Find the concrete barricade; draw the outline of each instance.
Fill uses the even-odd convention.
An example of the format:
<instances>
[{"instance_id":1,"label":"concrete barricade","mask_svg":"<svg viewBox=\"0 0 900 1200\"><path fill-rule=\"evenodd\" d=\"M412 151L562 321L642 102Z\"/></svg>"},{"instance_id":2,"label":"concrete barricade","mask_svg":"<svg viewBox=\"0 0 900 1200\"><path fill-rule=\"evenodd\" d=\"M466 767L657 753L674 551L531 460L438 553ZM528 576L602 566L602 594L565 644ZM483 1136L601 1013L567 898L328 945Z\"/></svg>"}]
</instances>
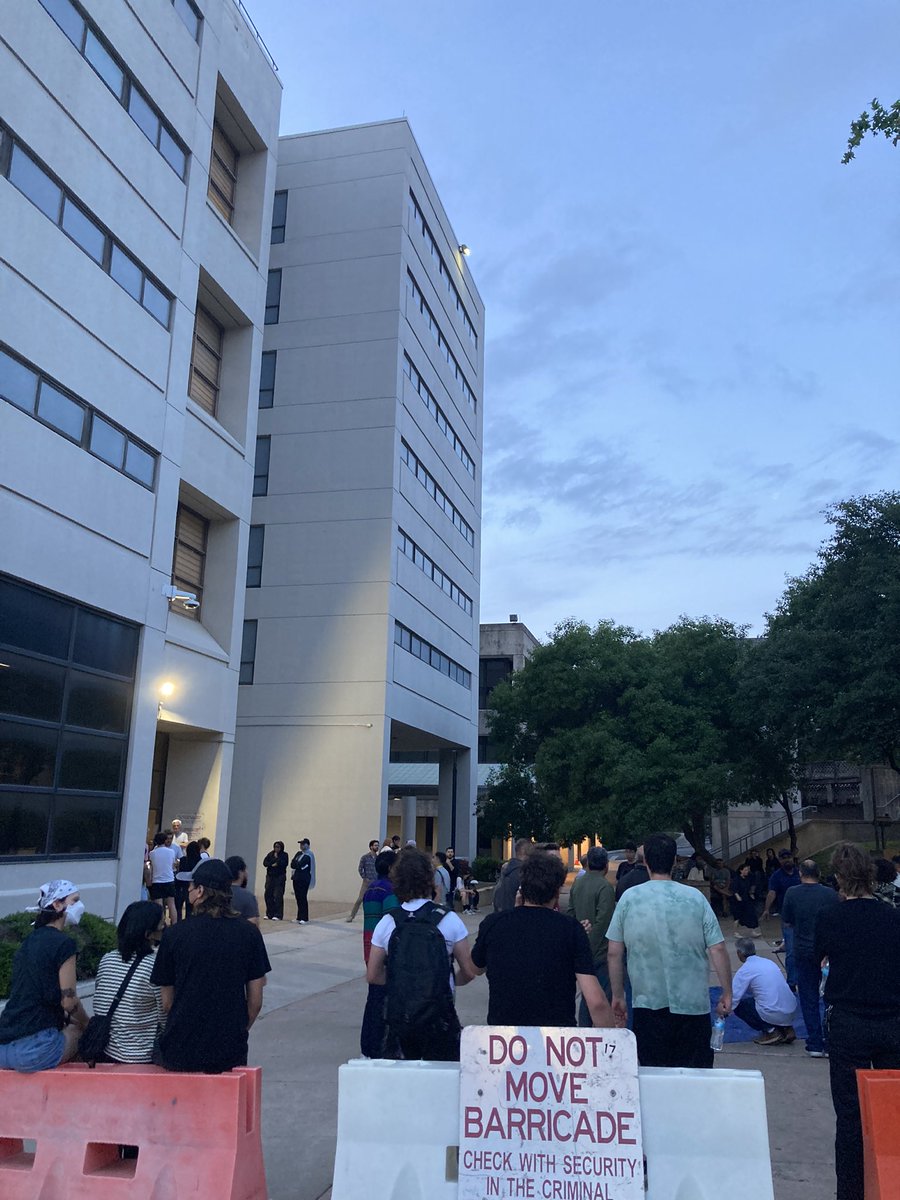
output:
<instances>
[{"instance_id":1,"label":"concrete barricade","mask_svg":"<svg viewBox=\"0 0 900 1200\"><path fill-rule=\"evenodd\" d=\"M361 1179L377 1179L381 1200L456 1200L459 1132L459 1064L357 1059L340 1067L337 1144L332 1200L359 1200ZM731 1200L774 1200L763 1079L759 1071L718 1069L704 1070L640 1068L639 1073L643 1138L648 1180L647 1200L721 1200L724 1191Z\"/></svg>"},{"instance_id":2,"label":"concrete barricade","mask_svg":"<svg viewBox=\"0 0 900 1200\"><path fill-rule=\"evenodd\" d=\"M152 1066L99 1064L94 1070L82 1064L73 1064L29 1075L0 1070L0 1197L4 1200L179 1200L183 1197L214 1197L218 1200L267 1200L260 1130L261 1068L239 1068L221 1075L180 1074ZM120 1146L134 1147L136 1156L120 1158Z\"/></svg>"},{"instance_id":3,"label":"concrete barricade","mask_svg":"<svg viewBox=\"0 0 900 1200\"><path fill-rule=\"evenodd\" d=\"M863 1140L866 1200L887 1200L900 1194L900 1100L900 1070L858 1070L856 1074L860 1102Z\"/></svg>"}]
</instances>

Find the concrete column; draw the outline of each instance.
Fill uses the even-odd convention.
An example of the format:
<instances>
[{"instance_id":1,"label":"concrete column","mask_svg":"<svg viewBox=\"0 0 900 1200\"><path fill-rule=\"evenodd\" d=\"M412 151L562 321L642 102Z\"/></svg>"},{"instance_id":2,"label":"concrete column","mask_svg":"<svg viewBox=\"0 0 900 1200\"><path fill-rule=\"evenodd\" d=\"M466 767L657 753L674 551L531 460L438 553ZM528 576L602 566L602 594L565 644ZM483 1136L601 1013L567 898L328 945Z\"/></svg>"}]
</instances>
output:
<instances>
[{"instance_id":1,"label":"concrete column","mask_svg":"<svg viewBox=\"0 0 900 1200\"><path fill-rule=\"evenodd\" d=\"M440 750L439 757L438 805L437 825L435 837L435 849L444 850L451 845L456 849L454 841L456 835L451 818L453 795L453 780L454 752L450 750ZM457 802L456 827L459 828L459 774L457 765Z\"/></svg>"},{"instance_id":2,"label":"concrete column","mask_svg":"<svg viewBox=\"0 0 900 1200\"><path fill-rule=\"evenodd\" d=\"M404 844L411 838L415 839L416 833L417 796L403 796L402 801L401 832L401 843Z\"/></svg>"}]
</instances>

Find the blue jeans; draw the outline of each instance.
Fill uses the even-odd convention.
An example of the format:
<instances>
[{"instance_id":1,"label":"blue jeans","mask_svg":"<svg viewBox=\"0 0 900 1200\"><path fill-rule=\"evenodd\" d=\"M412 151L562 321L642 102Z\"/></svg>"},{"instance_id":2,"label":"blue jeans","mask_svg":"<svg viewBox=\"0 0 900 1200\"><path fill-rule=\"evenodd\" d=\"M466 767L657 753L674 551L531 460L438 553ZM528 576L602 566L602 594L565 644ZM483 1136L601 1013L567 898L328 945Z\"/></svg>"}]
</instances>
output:
<instances>
[{"instance_id":1,"label":"blue jeans","mask_svg":"<svg viewBox=\"0 0 900 1200\"><path fill-rule=\"evenodd\" d=\"M772 1026L763 1021L757 1011L754 1000L749 996L744 996L733 1010L736 1016L751 1028L762 1033L768 1032Z\"/></svg>"},{"instance_id":2,"label":"blue jeans","mask_svg":"<svg viewBox=\"0 0 900 1200\"><path fill-rule=\"evenodd\" d=\"M786 926L782 923L782 929L785 951L785 967L788 985L793 988L796 988L798 983L796 963L794 951L794 930L792 926Z\"/></svg>"},{"instance_id":3,"label":"blue jeans","mask_svg":"<svg viewBox=\"0 0 900 1200\"><path fill-rule=\"evenodd\" d=\"M26 1073L52 1069L59 1065L63 1056L65 1045L64 1035L61 1031L49 1028L5 1044L0 1044L0 1069L8 1069Z\"/></svg>"},{"instance_id":4,"label":"blue jeans","mask_svg":"<svg viewBox=\"0 0 900 1200\"><path fill-rule=\"evenodd\" d=\"M601 963L595 963L595 975L608 1000L611 1001L612 992L606 959ZM578 1027L592 1027L592 1020L587 1005L582 996L579 1003L578 1022Z\"/></svg>"},{"instance_id":5,"label":"blue jeans","mask_svg":"<svg viewBox=\"0 0 900 1200\"><path fill-rule=\"evenodd\" d=\"M796 957L797 982L800 1004L807 1031L806 1050L820 1052L826 1050L821 1020L819 988L821 976L820 964L813 958L799 953Z\"/></svg>"}]
</instances>

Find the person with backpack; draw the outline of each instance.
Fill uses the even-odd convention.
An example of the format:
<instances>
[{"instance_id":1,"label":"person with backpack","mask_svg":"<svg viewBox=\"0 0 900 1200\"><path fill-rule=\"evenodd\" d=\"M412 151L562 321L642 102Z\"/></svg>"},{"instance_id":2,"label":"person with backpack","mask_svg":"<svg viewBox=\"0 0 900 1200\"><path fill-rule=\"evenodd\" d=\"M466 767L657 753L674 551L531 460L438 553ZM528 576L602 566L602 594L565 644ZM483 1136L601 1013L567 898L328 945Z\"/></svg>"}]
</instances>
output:
<instances>
[{"instance_id":1,"label":"person with backpack","mask_svg":"<svg viewBox=\"0 0 900 1200\"><path fill-rule=\"evenodd\" d=\"M434 868L428 855L410 846L399 853L389 875L400 906L383 916L373 933L366 978L370 984L386 986L384 1015L386 1028L384 1056L439 1061L459 1061L460 1025L454 1005L452 963L457 965L456 987L469 983L475 976L466 928L459 915L433 903Z\"/></svg>"}]
</instances>

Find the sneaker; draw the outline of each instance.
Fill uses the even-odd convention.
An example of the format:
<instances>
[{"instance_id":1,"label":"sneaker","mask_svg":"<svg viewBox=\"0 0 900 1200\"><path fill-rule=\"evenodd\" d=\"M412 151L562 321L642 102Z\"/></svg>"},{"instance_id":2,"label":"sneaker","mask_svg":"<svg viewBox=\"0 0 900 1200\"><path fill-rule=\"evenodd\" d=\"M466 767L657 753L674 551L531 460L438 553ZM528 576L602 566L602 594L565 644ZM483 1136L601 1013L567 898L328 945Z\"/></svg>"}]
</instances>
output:
<instances>
[{"instance_id":1,"label":"sneaker","mask_svg":"<svg viewBox=\"0 0 900 1200\"><path fill-rule=\"evenodd\" d=\"M303 924L307 924L308 922L307 920L303 919L298 919L298 923L302 925Z\"/></svg>"},{"instance_id":2,"label":"sneaker","mask_svg":"<svg viewBox=\"0 0 900 1200\"><path fill-rule=\"evenodd\" d=\"M282 918L275 916L266 919L270 919L274 921L280 921L283 919Z\"/></svg>"},{"instance_id":3,"label":"sneaker","mask_svg":"<svg viewBox=\"0 0 900 1200\"><path fill-rule=\"evenodd\" d=\"M347 916L349 917L345 919L347 923L351 923L354 919L355 918L351 916Z\"/></svg>"},{"instance_id":4,"label":"sneaker","mask_svg":"<svg viewBox=\"0 0 900 1200\"><path fill-rule=\"evenodd\" d=\"M827 1051L821 1050L806 1050L808 1057L818 1059L825 1059L829 1057Z\"/></svg>"},{"instance_id":5,"label":"sneaker","mask_svg":"<svg viewBox=\"0 0 900 1200\"><path fill-rule=\"evenodd\" d=\"M782 1037L784 1044L792 1044L796 1039L796 1034L792 1026L787 1026L782 1031Z\"/></svg>"},{"instance_id":6,"label":"sneaker","mask_svg":"<svg viewBox=\"0 0 900 1200\"><path fill-rule=\"evenodd\" d=\"M758 1038L754 1039L755 1044L762 1046L769 1046L782 1044L785 1040L783 1032L777 1029L771 1031L763 1035Z\"/></svg>"}]
</instances>

